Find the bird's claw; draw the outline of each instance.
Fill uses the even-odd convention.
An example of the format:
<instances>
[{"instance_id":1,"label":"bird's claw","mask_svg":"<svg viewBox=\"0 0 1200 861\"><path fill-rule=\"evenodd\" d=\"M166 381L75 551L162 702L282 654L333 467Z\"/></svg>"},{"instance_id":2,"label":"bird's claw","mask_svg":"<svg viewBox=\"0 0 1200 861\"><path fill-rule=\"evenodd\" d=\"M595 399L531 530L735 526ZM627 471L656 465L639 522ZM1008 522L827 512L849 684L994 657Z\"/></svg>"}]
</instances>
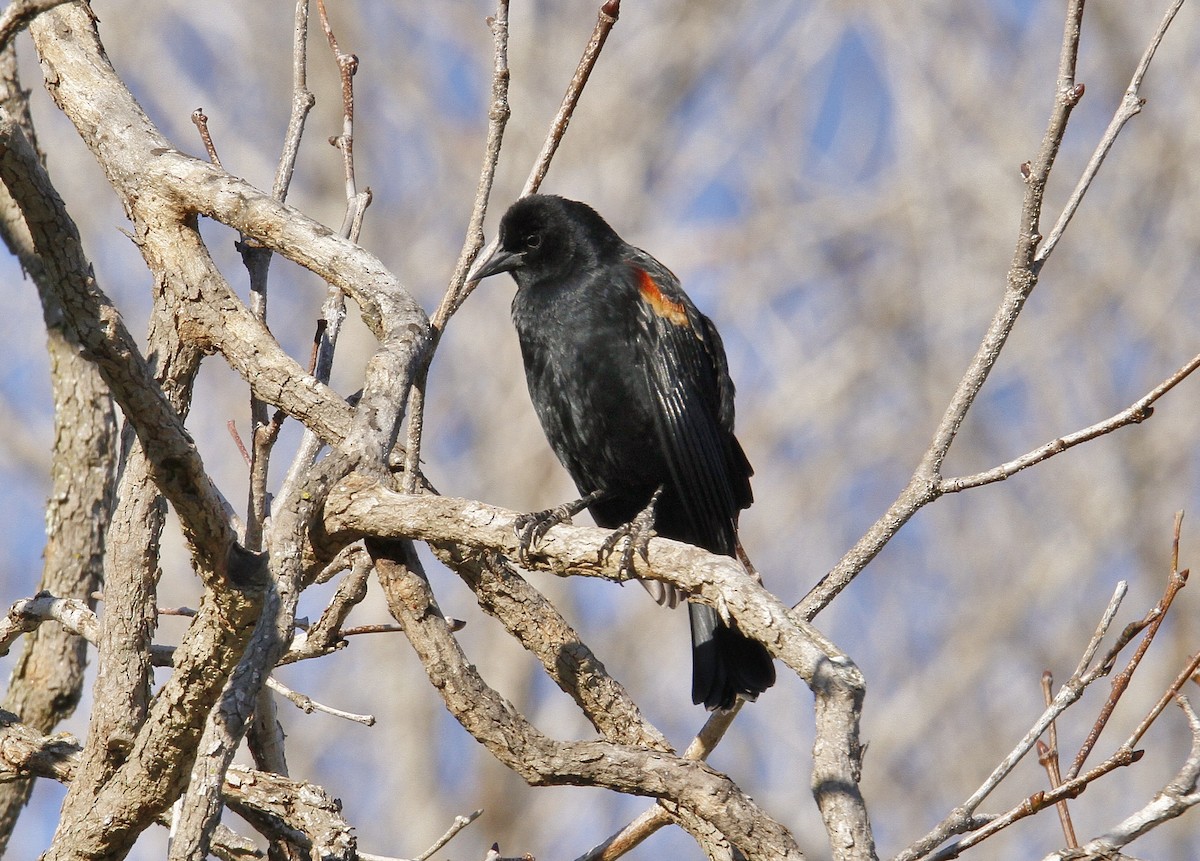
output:
<instances>
[{"instance_id":1,"label":"bird's claw","mask_svg":"<svg viewBox=\"0 0 1200 861\"><path fill-rule=\"evenodd\" d=\"M601 491L596 491L583 498L541 511L519 515L514 521L514 530L518 544L518 561L524 563L528 561L532 553L536 550L542 539L552 527L565 523L571 523L573 517L602 496Z\"/></svg>"},{"instance_id":2,"label":"bird's claw","mask_svg":"<svg viewBox=\"0 0 1200 861\"><path fill-rule=\"evenodd\" d=\"M598 551L598 560L602 565L612 556L618 545L622 545L618 575L619 580L635 579L634 558L636 553L648 566L649 562L648 549L650 540L657 534L654 529L655 507L663 491L660 487L653 495L648 505L630 521L614 530L605 540Z\"/></svg>"},{"instance_id":3,"label":"bird's claw","mask_svg":"<svg viewBox=\"0 0 1200 861\"><path fill-rule=\"evenodd\" d=\"M550 509L519 515L514 522L514 530L518 545L518 560L523 563L527 561L540 544L546 533L552 528L563 523L570 523L574 513L568 503Z\"/></svg>"}]
</instances>

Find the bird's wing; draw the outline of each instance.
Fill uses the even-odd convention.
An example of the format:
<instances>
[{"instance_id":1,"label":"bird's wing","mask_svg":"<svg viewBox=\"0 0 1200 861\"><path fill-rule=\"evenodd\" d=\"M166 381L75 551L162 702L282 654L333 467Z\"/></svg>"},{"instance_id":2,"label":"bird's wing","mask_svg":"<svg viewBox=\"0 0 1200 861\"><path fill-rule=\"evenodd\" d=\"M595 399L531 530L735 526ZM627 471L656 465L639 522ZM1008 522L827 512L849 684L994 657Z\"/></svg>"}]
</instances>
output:
<instances>
[{"instance_id":1,"label":"bird's wing","mask_svg":"<svg viewBox=\"0 0 1200 861\"><path fill-rule=\"evenodd\" d=\"M733 556L736 514L750 503L749 477L751 470L733 434L733 386L728 374L723 346L711 321L701 314L683 291L676 276L650 256L640 251L629 260L631 282L638 292L638 324L647 346L644 369L650 393L659 406L654 412L658 439L693 534L687 540L716 552Z\"/></svg>"}]
</instances>

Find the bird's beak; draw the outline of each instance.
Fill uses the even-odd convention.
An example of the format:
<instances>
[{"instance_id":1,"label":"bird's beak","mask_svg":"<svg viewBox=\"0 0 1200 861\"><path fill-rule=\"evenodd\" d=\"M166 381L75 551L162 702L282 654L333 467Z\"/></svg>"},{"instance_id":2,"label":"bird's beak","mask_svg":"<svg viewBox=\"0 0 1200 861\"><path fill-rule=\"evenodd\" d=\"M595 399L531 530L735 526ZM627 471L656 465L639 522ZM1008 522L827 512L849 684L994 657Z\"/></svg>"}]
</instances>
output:
<instances>
[{"instance_id":1,"label":"bird's beak","mask_svg":"<svg viewBox=\"0 0 1200 861\"><path fill-rule=\"evenodd\" d=\"M492 275L516 269L524 264L524 252L513 252L500 248L484 262L475 273L472 280L479 280Z\"/></svg>"}]
</instances>

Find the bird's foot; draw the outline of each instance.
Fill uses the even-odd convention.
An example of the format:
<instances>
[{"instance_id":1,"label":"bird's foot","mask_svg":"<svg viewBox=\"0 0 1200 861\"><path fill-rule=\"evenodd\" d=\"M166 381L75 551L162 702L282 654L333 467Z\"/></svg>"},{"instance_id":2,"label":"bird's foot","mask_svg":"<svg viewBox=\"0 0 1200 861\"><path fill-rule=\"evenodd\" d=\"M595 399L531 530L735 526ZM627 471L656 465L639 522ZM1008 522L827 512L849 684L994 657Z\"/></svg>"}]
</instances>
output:
<instances>
[{"instance_id":1,"label":"bird's foot","mask_svg":"<svg viewBox=\"0 0 1200 861\"><path fill-rule=\"evenodd\" d=\"M622 580L635 578L634 563L635 552L648 564L648 544L654 536L655 507L664 490L660 487L652 496L647 506L630 521L614 530L604 541L598 553L598 560L603 564L615 551L618 545L622 545L618 575Z\"/></svg>"},{"instance_id":2,"label":"bird's foot","mask_svg":"<svg viewBox=\"0 0 1200 861\"><path fill-rule=\"evenodd\" d=\"M519 515L514 522L514 530L518 543L518 561L527 562L532 552L536 550L545 534L552 528L563 523L570 523L574 515L579 513L601 496L596 492L580 499L545 510Z\"/></svg>"}]
</instances>

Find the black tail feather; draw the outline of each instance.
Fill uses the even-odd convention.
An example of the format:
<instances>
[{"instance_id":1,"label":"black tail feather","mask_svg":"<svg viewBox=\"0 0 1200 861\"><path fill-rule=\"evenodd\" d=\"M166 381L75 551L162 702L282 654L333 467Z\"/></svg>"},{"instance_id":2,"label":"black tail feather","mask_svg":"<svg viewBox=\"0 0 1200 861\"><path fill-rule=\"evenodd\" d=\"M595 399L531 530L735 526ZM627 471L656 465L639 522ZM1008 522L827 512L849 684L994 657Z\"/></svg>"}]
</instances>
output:
<instances>
[{"instance_id":1,"label":"black tail feather","mask_svg":"<svg viewBox=\"0 0 1200 861\"><path fill-rule=\"evenodd\" d=\"M776 677L771 655L761 643L747 637L736 628L725 624L713 608L692 602L689 607L693 647L693 674L692 697L694 704L703 703L708 710L732 708L737 695L752 699L774 684Z\"/></svg>"}]
</instances>

